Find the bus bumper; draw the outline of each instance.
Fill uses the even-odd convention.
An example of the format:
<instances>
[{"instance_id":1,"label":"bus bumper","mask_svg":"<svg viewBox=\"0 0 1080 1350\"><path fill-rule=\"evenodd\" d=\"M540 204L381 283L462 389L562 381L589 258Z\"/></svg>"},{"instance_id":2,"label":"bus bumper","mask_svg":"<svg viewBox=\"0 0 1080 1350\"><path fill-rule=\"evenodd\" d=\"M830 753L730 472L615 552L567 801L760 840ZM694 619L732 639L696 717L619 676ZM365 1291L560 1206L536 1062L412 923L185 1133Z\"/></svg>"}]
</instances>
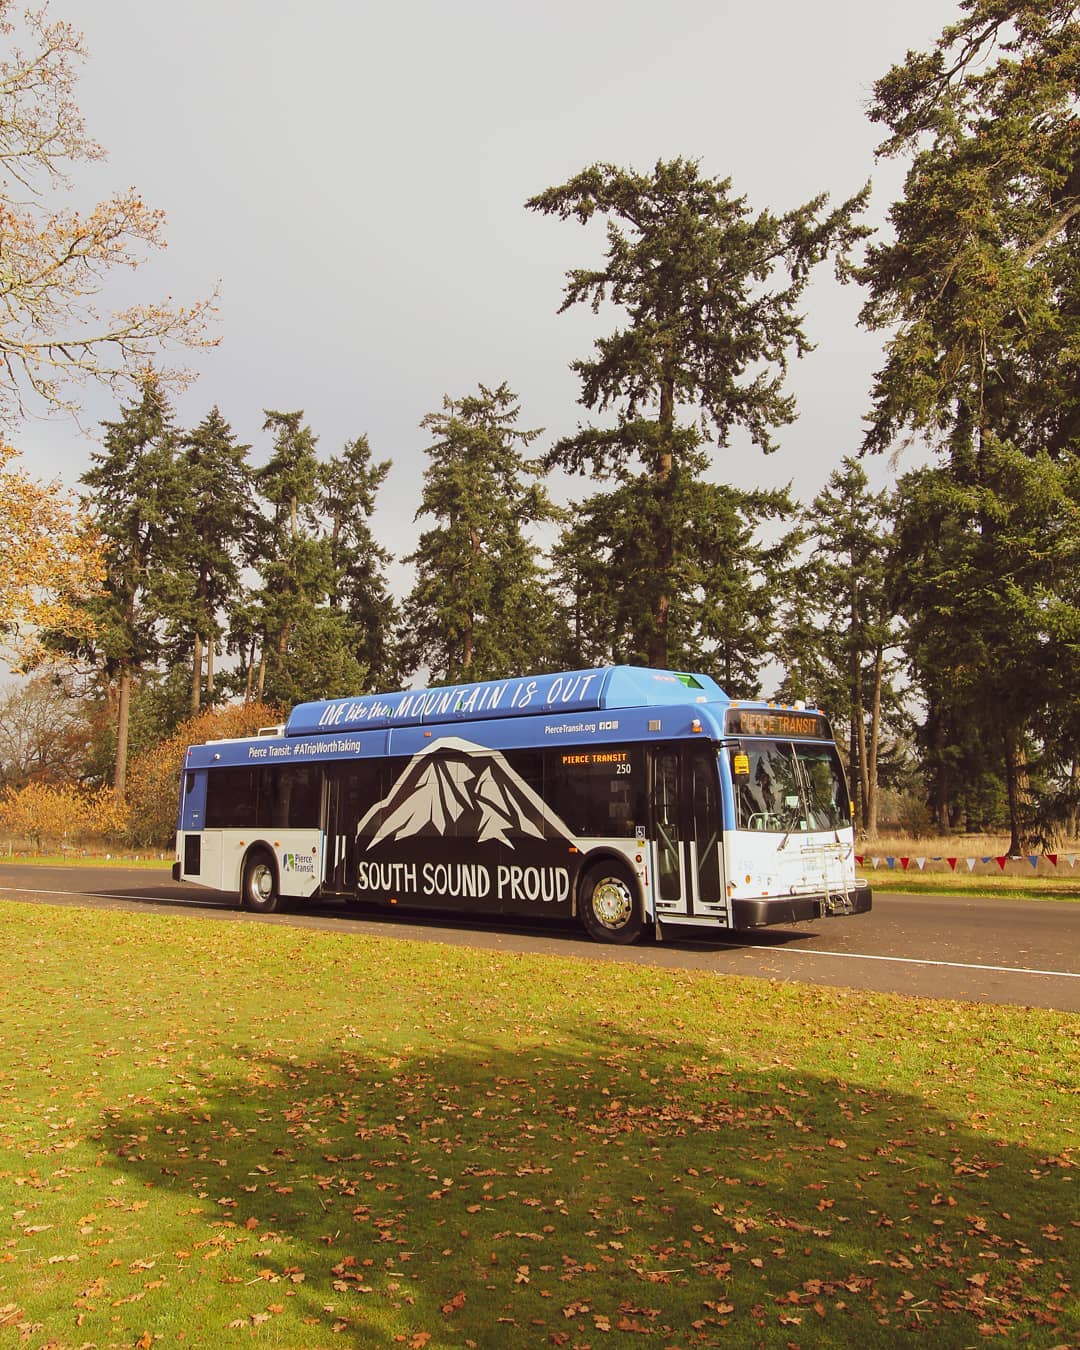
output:
<instances>
[{"instance_id":1,"label":"bus bumper","mask_svg":"<svg viewBox=\"0 0 1080 1350\"><path fill-rule=\"evenodd\" d=\"M845 892L827 896L818 894L746 899L733 899L731 903L731 920L733 929L745 929L870 912L872 905L872 890L867 884Z\"/></svg>"}]
</instances>

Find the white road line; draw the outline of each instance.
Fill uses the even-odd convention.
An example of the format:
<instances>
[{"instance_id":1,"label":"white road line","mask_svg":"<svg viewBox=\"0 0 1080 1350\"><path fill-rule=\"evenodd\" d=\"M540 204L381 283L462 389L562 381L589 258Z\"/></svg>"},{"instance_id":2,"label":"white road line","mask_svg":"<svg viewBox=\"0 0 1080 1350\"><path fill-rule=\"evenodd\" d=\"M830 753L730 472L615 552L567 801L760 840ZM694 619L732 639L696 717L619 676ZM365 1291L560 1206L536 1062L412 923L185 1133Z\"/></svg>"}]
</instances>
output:
<instances>
[{"instance_id":1,"label":"white road line","mask_svg":"<svg viewBox=\"0 0 1080 1350\"><path fill-rule=\"evenodd\" d=\"M879 955L793 947L748 948L744 943L716 942L716 946L746 950L757 950L785 955L825 956L856 960L876 961L997 973L1027 974L1065 978L1080 978L1080 972L986 965L884 955ZM101 898L127 900L139 904L154 903L141 897L115 893L91 893L35 888L22 888L0 887L0 893L54 895L72 898ZM171 902L198 904L204 903L179 896L174 898L170 897Z\"/></svg>"},{"instance_id":2,"label":"white road line","mask_svg":"<svg viewBox=\"0 0 1080 1350\"><path fill-rule=\"evenodd\" d=\"M790 947L782 948L772 947L769 951L780 951L785 955L827 956L858 960L877 961L981 971L993 973L1017 973L1069 978L1080 978L1080 972L986 965L982 964L954 962L894 956L831 951L819 949ZM738 947L744 944L724 943L723 946Z\"/></svg>"}]
</instances>

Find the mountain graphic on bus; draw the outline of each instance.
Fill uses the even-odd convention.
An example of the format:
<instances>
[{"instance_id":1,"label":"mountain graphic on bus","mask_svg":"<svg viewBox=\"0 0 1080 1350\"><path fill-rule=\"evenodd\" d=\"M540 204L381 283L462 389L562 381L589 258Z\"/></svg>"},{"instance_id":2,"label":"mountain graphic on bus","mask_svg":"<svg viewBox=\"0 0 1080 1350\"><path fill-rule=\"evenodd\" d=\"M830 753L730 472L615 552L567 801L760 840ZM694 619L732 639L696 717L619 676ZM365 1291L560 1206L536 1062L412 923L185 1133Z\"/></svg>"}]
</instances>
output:
<instances>
[{"instance_id":1,"label":"mountain graphic on bus","mask_svg":"<svg viewBox=\"0 0 1080 1350\"><path fill-rule=\"evenodd\" d=\"M367 850L387 841L416 837L436 838L457 835L483 843L495 842L514 849L513 836L542 840L557 839L575 840L573 834L559 818L548 811L541 797L507 763L501 754L453 736L439 741L415 755L386 796L368 811L356 828L361 840L371 831Z\"/></svg>"}]
</instances>

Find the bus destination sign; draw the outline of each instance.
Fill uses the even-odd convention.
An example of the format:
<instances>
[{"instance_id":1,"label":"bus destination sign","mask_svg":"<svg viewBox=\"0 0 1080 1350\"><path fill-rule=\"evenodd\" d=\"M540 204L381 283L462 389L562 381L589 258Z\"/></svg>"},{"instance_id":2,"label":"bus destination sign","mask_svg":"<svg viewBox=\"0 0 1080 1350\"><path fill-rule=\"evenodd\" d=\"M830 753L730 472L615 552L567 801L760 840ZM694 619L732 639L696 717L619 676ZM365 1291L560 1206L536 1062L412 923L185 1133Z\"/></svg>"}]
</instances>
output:
<instances>
[{"instance_id":1,"label":"bus destination sign","mask_svg":"<svg viewBox=\"0 0 1080 1350\"><path fill-rule=\"evenodd\" d=\"M827 719L821 714L792 709L757 709L735 708L726 713L726 730L728 734L796 738L831 739L831 731Z\"/></svg>"}]
</instances>

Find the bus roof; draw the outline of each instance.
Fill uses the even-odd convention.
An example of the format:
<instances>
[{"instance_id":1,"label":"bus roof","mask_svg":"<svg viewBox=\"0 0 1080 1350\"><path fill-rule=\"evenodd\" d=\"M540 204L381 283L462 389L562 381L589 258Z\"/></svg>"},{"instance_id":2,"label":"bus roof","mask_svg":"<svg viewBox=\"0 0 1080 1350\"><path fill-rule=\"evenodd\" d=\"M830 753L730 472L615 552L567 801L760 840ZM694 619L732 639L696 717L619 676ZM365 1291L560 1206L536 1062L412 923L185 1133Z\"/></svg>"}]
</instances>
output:
<instances>
[{"instance_id":1,"label":"bus roof","mask_svg":"<svg viewBox=\"0 0 1080 1350\"><path fill-rule=\"evenodd\" d=\"M459 723L472 720L649 707L713 704L721 714L731 700L708 675L625 666L527 676L444 687L303 703L292 709L285 727L285 737L309 736L351 730Z\"/></svg>"}]
</instances>

